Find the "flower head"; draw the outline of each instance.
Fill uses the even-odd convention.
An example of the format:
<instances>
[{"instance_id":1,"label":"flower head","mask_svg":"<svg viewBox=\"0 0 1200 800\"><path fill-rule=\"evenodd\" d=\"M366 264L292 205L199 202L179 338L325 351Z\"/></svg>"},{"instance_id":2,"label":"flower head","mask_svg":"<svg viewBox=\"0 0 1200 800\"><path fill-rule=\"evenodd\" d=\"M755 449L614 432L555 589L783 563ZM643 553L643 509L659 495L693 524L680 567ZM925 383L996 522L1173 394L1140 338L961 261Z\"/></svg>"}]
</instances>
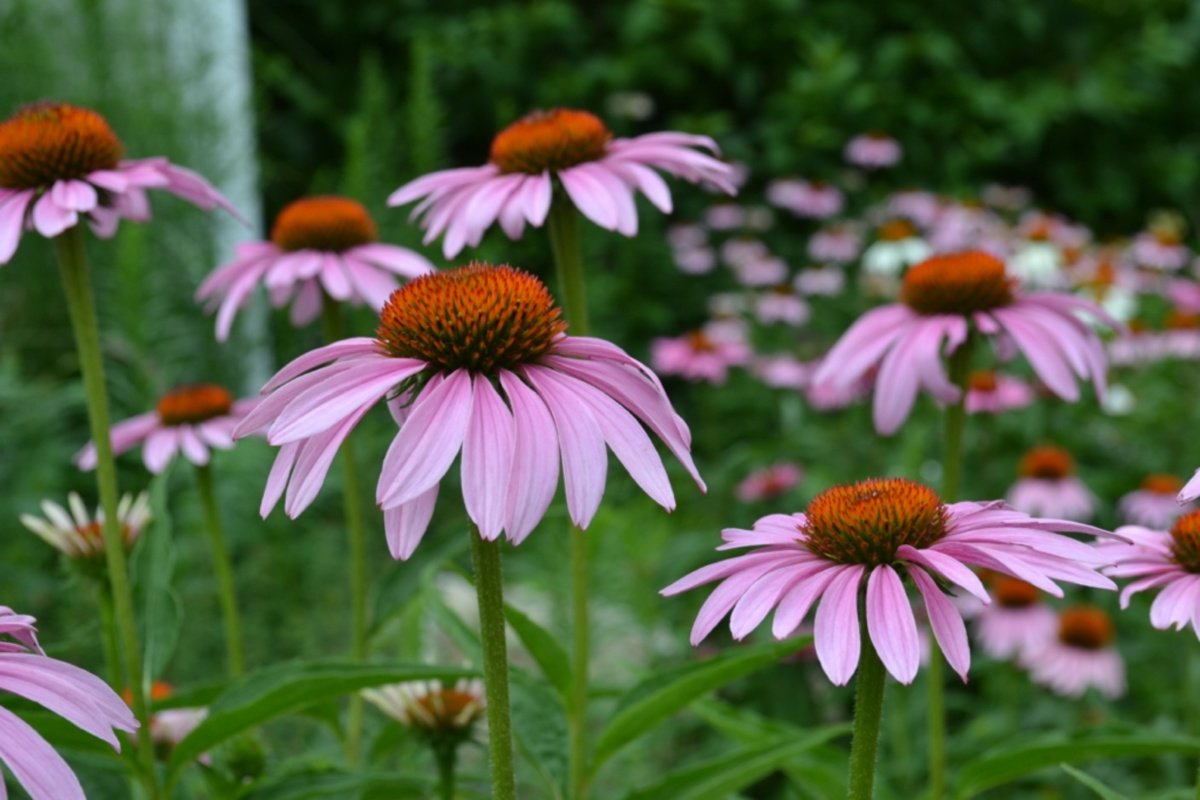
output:
<instances>
[{"instance_id":1,"label":"flower head","mask_svg":"<svg viewBox=\"0 0 1200 800\"><path fill-rule=\"evenodd\" d=\"M1122 578L1138 578L1122 588L1121 608L1127 608L1131 597L1138 592L1161 587L1161 591L1151 606L1150 617L1153 626L1161 630L1174 626L1178 631L1191 624L1198 637L1200 633L1196 623L1200 616L1200 511L1190 511L1177 519L1169 530L1158 530L1137 526L1123 526L1116 531L1132 542L1128 545L1108 544L1103 548L1115 565L1105 569L1106 574Z\"/></svg>"},{"instance_id":2,"label":"flower head","mask_svg":"<svg viewBox=\"0 0 1200 800\"><path fill-rule=\"evenodd\" d=\"M1018 378L989 369L972 371L968 379L968 388L965 401L965 409L969 414L980 413L988 413L997 414L1009 410L1026 407L1033 403L1036 397L1034 389L1026 382Z\"/></svg>"},{"instance_id":3,"label":"flower head","mask_svg":"<svg viewBox=\"0 0 1200 800\"><path fill-rule=\"evenodd\" d=\"M269 241L238 244L236 258L213 271L198 288L195 299L208 302L209 311L217 310L216 332L219 342L227 338L235 315L259 284L266 288L273 306L279 308L291 303L291 321L298 326L310 323L321 311L323 294L339 301L380 309L398 283L396 276L408 279L433 271L433 265L424 257L408 249L378 242L377 226L365 208L351 199L334 196L300 198L284 208L276 218Z\"/></svg>"},{"instance_id":4,"label":"flower head","mask_svg":"<svg viewBox=\"0 0 1200 800\"><path fill-rule=\"evenodd\" d=\"M1055 637L1059 628L1058 614L1042 600L1038 589L1025 581L1006 576L997 576L989 584L993 603L983 607L975 618L976 635L984 651L992 658L1003 659L1018 657Z\"/></svg>"},{"instance_id":5,"label":"flower head","mask_svg":"<svg viewBox=\"0 0 1200 800\"><path fill-rule=\"evenodd\" d=\"M799 484L803 476L803 470L799 465L788 462L783 462L751 472L738 486L735 493L738 499L745 503L776 498L786 493Z\"/></svg>"},{"instance_id":6,"label":"flower head","mask_svg":"<svg viewBox=\"0 0 1200 800\"><path fill-rule=\"evenodd\" d=\"M970 658L963 617L938 584L956 585L986 603L992 599L970 566L977 566L1022 579L1055 596L1063 596L1054 579L1103 588L1116 588L1095 569L1105 562L1094 548L1052 531L1104 534L1099 529L1069 521L1033 518L1006 507L1002 502L944 504L930 488L905 479L875 479L833 487L814 498L804 513L770 515L757 521L752 530L725 529L722 549L755 546L755 551L699 569L662 591L668 596L717 580L723 581L701 608L692 631L692 644L700 642L731 610L730 628L735 638L743 638L775 608L772 632L780 640L793 632L820 598L815 618L815 645L824 671L835 684L844 685L854 673L860 656L859 597L864 587L867 634L889 672L904 684L913 681L921 655L914 613L901 576L906 573L927 607L931 628L950 664L965 680Z\"/></svg>"},{"instance_id":7,"label":"flower head","mask_svg":"<svg viewBox=\"0 0 1200 800\"><path fill-rule=\"evenodd\" d=\"M200 175L159 158L125 160L122 143L101 115L88 109L48 101L25 106L0 124L0 265L8 262L16 251L23 229L31 229L51 238L78 224L81 214L99 237L112 237L121 218L144 222L151 217L145 189L164 189L208 211L219 205L241 220L235 208Z\"/></svg>"},{"instance_id":8,"label":"flower head","mask_svg":"<svg viewBox=\"0 0 1200 800\"><path fill-rule=\"evenodd\" d=\"M22 513L20 520L25 526L72 560L90 561L101 560L105 558L105 546L103 533L104 517L102 509L97 509L94 515L89 512L79 495L73 492L68 495L68 511L52 501L43 500L41 507L45 518ZM118 506L118 517L126 550L132 547L151 518L148 494L142 491L136 498L130 494L123 495Z\"/></svg>"},{"instance_id":9,"label":"flower head","mask_svg":"<svg viewBox=\"0 0 1200 800\"><path fill-rule=\"evenodd\" d=\"M716 145L709 137L671 132L655 133L629 139L615 138L601 120L588 112L566 109L532 112L495 136L487 165L434 172L403 185L388 198L388 206L400 206L424 197L413 213L423 216L426 245L444 233L443 252L450 259L466 245L477 246L488 228L496 221L511 239L520 239L527 222L539 228L545 221L554 193L555 179L581 213L601 227L630 237L636 234L638 221L634 195L639 190L665 214L673 210L669 190L655 168L689 181L709 183L730 194L736 194L732 168L693 147L718 153Z\"/></svg>"},{"instance_id":10,"label":"flower head","mask_svg":"<svg viewBox=\"0 0 1200 800\"><path fill-rule=\"evenodd\" d=\"M47 657L37 642L33 618L0 606L0 633L16 641L0 641L0 689L17 694L39 704L90 734L104 740L119 752L120 744L113 729L133 732L139 724L119 696L99 678L71 664ZM32 727L10 711L0 707L0 757L33 800L86 800L81 785L69 766Z\"/></svg>"},{"instance_id":11,"label":"flower head","mask_svg":"<svg viewBox=\"0 0 1200 800\"><path fill-rule=\"evenodd\" d=\"M483 717L486 707L486 699L482 682L477 679L461 679L452 687L446 687L438 680L405 682L362 691L363 697L402 725L429 735L445 735L469 736L472 729Z\"/></svg>"},{"instance_id":12,"label":"flower head","mask_svg":"<svg viewBox=\"0 0 1200 800\"><path fill-rule=\"evenodd\" d=\"M210 448L229 449L233 446L232 431L239 421L259 402L257 398L234 401L229 391L215 384L196 384L181 387L166 394L159 401L155 411L128 419L112 427L110 434L114 454L119 454L143 443L143 461L148 470L158 475L180 450L188 460L197 465L207 465L210 457ZM90 442L73 457L76 464L82 470L95 469L97 456L94 443Z\"/></svg>"},{"instance_id":13,"label":"flower head","mask_svg":"<svg viewBox=\"0 0 1200 800\"><path fill-rule=\"evenodd\" d=\"M723 384L727 379L729 367L747 365L752 357L752 350L742 334L734 333L733 325L717 328L711 323L705 328L687 333L680 337L658 337L651 342L651 363L656 371L666 375L678 375L689 381L702 381L717 385Z\"/></svg>"},{"instance_id":14,"label":"flower head","mask_svg":"<svg viewBox=\"0 0 1200 800\"><path fill-rule=\"evenodd\" d=\"M895 165L902 159L902 146L895 140L882 132L872 132L854 137L844 147L844 158L850 164L868 169L876 169Z\"/></svg>"},{"instance_id":15,"label":"flower head","mask_svg":"<svg viewBox=\"0 0 1200 800\"><path fill-rule=\"evenodd\" d=\"M841 387L851 385L875 366L880 367L874 398L874 422L879 433L893 434L909 415L919 390L924 388L941 402L958 403L962 391L949 380L941 360L943 354L951 355L973 335L990 338L1000 352L1022 351L1045 386L1061 398L1073 402L1080 397L1076 377L1094 382L1098 396L1103 397L1106 368L1102 344L1093 329L1076 315L1077 311L1114 325L1118 324L1091 302L1065 294L1043 293L1023 295L999 260L981 251L931 257L908 271L904 277L900 303L879 307L862 316L836 343L813 380Z\"/></svg>"},{"instance_id":16,"label":"flower head","mask_svg":"<svg viewBox=\"0 0 1200 800\"><path fill-rule=\"evenodd\" d=\"M1058 631L1056 636L1025 652L1020 661L1030 671L1030 680L1066 697L1080 697L1090 688L1095 687L1105 698L1114 699L1122 695L1126 689L1124 661L1112 644L1115 632L1111 617L1100 608L1088 605L1078 605L1062 610L1058 620Z\"/></svg>"},{"instance_id":17,"label":"flower head","mask_svg":"<svg viewBox=\"0 0 1200 800\"><path fill-rule=\"evenodd\" d=\"M300 357L282 369L262 390L269 395L238 426L235 437L265 430L269 443L282 446L269 478L261 507L264 517L286 492L285 511L294 518L314 500L337 448L370 407L386 396L400 429L383 462L375 499L384 511L389 547L396 558L409 558L429 525L441 480L461 449L463 494L467 512L485 539L494 540L504 531L515 544L523 540L543 516L555 493L561 460L568 510L574 523L586 528L599 506L607 470L606 443L652 499L671 510L675 500L661 460L642 424L657 434L700 483L689 453L690 432L670 406L660 382L646 367L609 342L587 337L570 337L546 288L532 275L507 267L474 264L417 278L394 292L383 309L376 337L343 340Z\"/></svg>"},{"instance_id":18,"label":"flower head","mask_svg":"<svg viewBox=\"0 0 1200 800\"><path fill-rule=\"evenodd\" d=\"M1094 513L1095 497L1075 474L1075 463L1073 457L1065 450L1052 446L1039 446L1028 451L1021 459L1018 470L1020 477L1010 488L1006 498L1007 502L1018 510L1029 514L1079 520L1088 520Z\"/></svg>"},{"instance_id":19,"label":"flower head","mask_svg":"<svg viewBox=\"0 0 1200 800\"><path fill-rule=\"evenodd\" d=\"M1139 488L1121 497L1118 503L1118 512L1127 523L1155 529L1167 529L1182 514L1195 509L1192 503L1179 504L1176 498L1185 483L1175 475L1159 473L1150 475L1143 479Z\"/></svg>"}]
</instances>

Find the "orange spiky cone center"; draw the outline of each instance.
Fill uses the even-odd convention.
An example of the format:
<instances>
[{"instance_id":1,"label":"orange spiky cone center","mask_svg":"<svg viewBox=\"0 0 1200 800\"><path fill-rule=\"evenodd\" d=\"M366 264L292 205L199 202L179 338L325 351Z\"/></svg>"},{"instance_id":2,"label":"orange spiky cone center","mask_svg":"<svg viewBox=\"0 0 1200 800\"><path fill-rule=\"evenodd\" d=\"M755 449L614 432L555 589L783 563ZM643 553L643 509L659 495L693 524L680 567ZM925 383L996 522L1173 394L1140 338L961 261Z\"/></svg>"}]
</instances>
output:
<instances>
[{"instance_id":1,"label":"orange spiky cone center","mask_svg":"<svg viewBox=\"0 0 1200 800\"><path fill-rule=\"evenodd\" d=\"M907 220L899 219L890 220L881 225L877 233L878 239L891 242L900 241L917 236L917 229Z\"/></svg>"},{"instance_id":2,"label":"orange spiky cone center","mask_svg":"<svg viewBox=\"0 0 1200 800\"><path fill-rule=\"evenodd\" d=\"M317 196L297 200L285 207L277 216L271 232L271 241L285 251L311 250L340 253L355 247L376 241L378 237L377 226L365 208L359 203L349 199L335 196Z\"/></svg>"},{"instance_id":3,"label":"orange spiky cone center","mask_svg":"<svg viewBox=\"0 0 1200 800\"><path fill-rule=\"evenodd\" d=\"M951 314L965 315L980 311L986 311L1009 305L1014 301L1013 281L1006 273L1004 265L999 259L979 250L960 253L934 256L914 266L905 275L899 299L914 310L923 315Z\"/></svg>"},{"instance_id":4,"label":"orange spiky cone center","mask_svg":"<svg viewBox=\"0 0 1200 800\"><path fill-rule=\"evenodd\" d=\"M163 396L159 401L156 409L161 421L168 426L199 423L230 413L233 401L231 394L225 388L212 384L198 384L181 387Z\"/></svg>"},{"instance_id":5,"label":"orange spiky cone center","mask_svg":"<svg viewBox=\"0 0 1200 800\"><path fill-rule=\"evenodd\" d=\"M812 552L839 563L875 566L893 563L897 549L905 543L919 549L927 547L942 538L947 532L948 514L937 493L924 485L904 479L871 479L854 484L836 486L816 496L805 509L806 521L801 530L806 534L805 545Z\"/></svg>"},{"instance_id":6,"label":"orange spiky cone center","mask_svg":"<svg viewBox=\"0 0 1200 800\"><path fill-rule=\"evenodd\" d=\"M998 384L996 374L994 370L976 370L971 372L968 381L969 389L975 391L989 393L996 391Z\"/></svg>"},{"instance_id":7,"label":"orange spiky cone center","mask_svg":"<svg viewBox=\"0 0 1200 800\"><path fill-rule=\"evenodd\" d=\"M116 168L124 153L123 145L101 115L91 110L61 103L43 102L22 107L11 117L0 124L0 188L31 189L49 186L57 181L83 178L92 172Z\"/></svg>"},{"instance_id":8,"label":"orange spiky cone center","mask_svg":"<svg viewBox=\"0 0 1200 800\"><path fill-rule=\"evenodd\" d=\"M433 370L446 371L464 368L478 374L490 374L533 361L550 351L556 337L566 329L566 324L546 287L536 277L511 267L474 263L467 266L422 276L394 291L382 310L376 338L384 352L395 357L414 358L428 362Z\"/></svg>"},{"instance_id":9,"label":"orange spiky cone center","mask_svg":"<svg viewBox=\"0 0 1200 800\"><path fill-rule=\"evenodd\" d=\"M482 715L483 709L477 697L469 693L452 688L444 688L416 698L415 702L425 714L414 715L414 721L432 730L462 729L470 726Z\"/></svg>"},{"instance_id":10,"label":"orange spiky cone center","mask_svg":"<svg viewBox=\"0 0 1200 800\"><path fill-rule=\"evenodd\" d=\"M1060 480L1074 473L1075 469L1074 459L1066 450L1052 446L1040 446L1028 451L1022 458L1018 468L1019 474L1024 477L1048 480Z\"/></svg>"},{"instance_id":11,"label":"orange spiky cone center","mask_svg":"<svg viewBox=\"0 0 1200 800\"><path fill-rule=\"evenodd\" d=\"M1039 602L1040 594L1036 587L1024 581L1004 575L1000 575L995 578L991 588L991 594L993 598L1002 608L1026 608Z\"/></svg>"},{"instance_id":12,"label":"orange spiky cone center","mask_svg":"<svg viewBox=\"0 0 1200 800\"><path fill-rule=\"evenodd\" d=\"M1171 309L1166 315L1163 324L1164 329L1169 330L1195 330L1200 328L1200 315L1175 309Z\"/></svg>"},{"instance_id":13,"label":"orange spiky cone center","mask_svg":"<svg viewBox=\"0 0 1200 800\"><path fill-rule=\"evenodd\" d=\"M1179 517L1169 531L1172 540L1171 547L1172 559L1190 573L1200 573L1200 511L1192 511Z\"/></svg>"},{"instance_id":14,"label":"orange spiky cone center","mask_svg":"<svg viewBox=\"0 0 1200 800\"><path fill-rule=\"evenodd\" d=\"M547 170L559 170L603 158L613 135L599 118L587 112L568 109L553 109L546 111L535 111L512 124L495 136L491 147L490 162L500 168L502 173L539 174Z\"/></svg>"},{"instance_id":15,"label":"orange spiky cone center","mask_svg":"<svg viewBox=\"0 0 1200 800\"><path fill-rule=\"evenodd\" d=\"M1167 496L1174 496L1183 488L1184 482L1175 475L1162 473L1148 475L1141 483L1141 489L1150 492Z\"/></svg>"},{"instance_id":16,"label":"orange spiky cone center","mask_svg":"<svg viewBox=\"0 0 1200 800\"><path fill-rule=\"evenodd\" d=\"M1059 640L1064 643L1084 650L1101 650L1113 641L1115 630L1111 617L1101 609L1093 606L1080 605L1065 609L1060 615L1059 626Z\"/></svg>"},{"instance_id":17,"label":"orange spiky cone center","mask_svg":"<svg viewBox=\"0 0 1200 800\"><path fill-rule=\"evenodd\" d=\"M716 344L703 331L692 331L684 335L690 347L697 352L715 352L717 348Z\"/></svg>"}]
</instances>

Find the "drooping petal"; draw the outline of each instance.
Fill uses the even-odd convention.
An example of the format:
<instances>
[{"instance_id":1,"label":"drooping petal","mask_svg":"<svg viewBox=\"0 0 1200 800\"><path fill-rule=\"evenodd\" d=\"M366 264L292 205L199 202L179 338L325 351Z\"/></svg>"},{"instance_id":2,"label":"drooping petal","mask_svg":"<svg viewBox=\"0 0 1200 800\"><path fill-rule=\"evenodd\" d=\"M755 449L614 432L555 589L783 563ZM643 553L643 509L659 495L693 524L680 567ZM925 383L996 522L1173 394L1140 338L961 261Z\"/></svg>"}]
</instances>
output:
<instances>
[{"instance_id":1,"label":"drooping petal","mask_svg":"<svg viewBox=\"0 0 1200 800\"><path fill-rule=\"evenodd\" d=\"M284 510L290 518L295 519L314 500L324 481L331 463L342 443L366 413L375 404L373 400L366 403L332 427L302 442L290 480Z\"/></svg>"},{"instance_id":2,"label":"drooping petal","mask_svg":"<svg viewBox=\"0 0 1200 800\"><path fill-rule=\"evenodd\" d=\"M157 428L147 437L143 446L143 461L148 470L155 475L159 474L174 457L179 447L179 439L176 428Z\"/></svg>"},{"instance_id":3,"label":"drooping petal","mask_svg":"<svg viewBox=\"0 0 1200 800\"><path fill-rule=\"evenodd\" d=\"M500 370L500 384L507 396L513 414L514 436L511 476L508 487L505 528L513 545L520 544L541 520L553 499L557 487L559 468L559 444L553 419L543 400L516 375L508 370Z\"/></svg>"},{"instance_id":4,"label":"drooping petal","mask_svg":"<svg viewBox=\"0 0 1200 800\"><path fill-rule=\"evenodd\" d=\"M816 614L814 636L818 660L829 679L837 686L845 685L853 675L858 664L861 647L858 613L858 593L864 570L862 565L845 566L832 580L823 594Z\"/></svg>"},{"instance_id":5,"label":"drooping petal","mask_svg":"<svg viewBox=\"0 0 1200 800\"><path fill-rule=\"evenodd\" d=\"M950 665L965 682L970 663L970 652L965 625L959 612L952 602L945 596L925 571L918 566L909 566L908 571L925 603L932 631L942 651Z\"/></svg>"},{"instance_id":6,"label":"drooping petal","mask_svg":"<svg viewBox=\"0 0 1200 800\"><path fill-rule=\"evenodd\" d=\"M920 661L920 648L915 619L911 606L899 577L891 566L885 564L874 568L868 577L866 596L866 620L870 639L885 667L897 680L906 685L911 683L916 674Z\"/></svg>"},{"instance_id":7,"label":"drooping petal","mask_svg":"<svg viewBox=\"0 0 1200 800\"><path fill-rule=\"evenodd\" d=\"M82 787L71 769L58 753L28 724L6 709L0 707L0 757L20 784L33 800L86 800ZM7 796L0 780L0 799Z\"/></svg>"},{"instance_id":8,"label":"drooping petal","mask_svg":"<svg viewBox=\"0 0 1200 800\"><path fill-rule=\"evenodd\" d=\"M792 634L802 621L818 598L826 591L833 579L841 573L842 567L823 560L812 561L806 566L798 570L800 581L779 600L772 626L772 633L775 638L781 640Z\"/></svg>"},{"instance_id":9,"label":"drooping petal","mask_svg":"<svg viewBox=\"0 0 1200 800\"><path fill-rule=\"evenodd\" d=\"M8 196L0 201L0 264L5 264L11 259L17 248L24 225L27 209L35 194L34 190L25 190Z\"/></svg>"},{"instance_id":10,"label":"drooping petal","mask_svg":"<svg viewBox=\"0 0 1200 800\"><path fill-rule=\"evenodd\" d=\"M411 556L422 539L427 529L435 508L439 485L435 483L431 488L411 501L395 507L384 510L385 531L390 553L395 559L406 560Z\"/></svg>"},{"instance_id":11,"label":"drooping petal","mask_svg":"<svg viewBox=\"0 0 1200 800\"><path fill-rule=\"evenodd\" d=\"M733 609L730 620L730 629L734 640L741 640L758 626L783 595L805 576L803 566L807 563L803 556L797 556L790 559L785 556L774 561L774 570L763 576L744 592Z\"/></svg>"},{"instance_id":12,"label":"drooping petal","mask_svg":"<svg viewBox=\"0 0 1200 800\"><path fill-rule=\"evenodd\" d=\"M34 227L39 233L48 238L52 238L78 223L78 212L72 209L59 206L55 201L51 192L45 192L34 204L32 219Z\"/></svg>"},{"instance_id":13,"label":"drooping petal","mask_svg":"<svg viewBox=\"0 0 1200 800\"><path fill-rule=\"evenodd\" d=\"M478 526L480 535L487 541L493 541L500 536L505 524L509 483L513 476L514 440L514 420L505 403L486 376L474 381L474 398L462 445L462 487L464 500L469 517Z\"/></svg>"}]
</instances>

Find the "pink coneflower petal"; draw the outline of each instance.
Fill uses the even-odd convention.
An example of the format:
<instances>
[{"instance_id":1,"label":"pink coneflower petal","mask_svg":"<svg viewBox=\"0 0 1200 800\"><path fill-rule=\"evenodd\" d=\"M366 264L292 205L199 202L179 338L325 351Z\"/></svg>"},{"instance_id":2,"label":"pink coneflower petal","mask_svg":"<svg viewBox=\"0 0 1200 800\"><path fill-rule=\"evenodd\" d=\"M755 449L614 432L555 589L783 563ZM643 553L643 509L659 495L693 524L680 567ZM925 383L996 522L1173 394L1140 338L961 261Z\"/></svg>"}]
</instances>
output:
<instances>
[{"instance_id":1,"label":"pink coneflower petal","mask_svg":"<svg viewBox=\"0 0 1200 800\"><path fill-rule=\"evenodd\" d=\"M375 499L384 509L403 504L415 499L437 484L449 469L462 445L473 402L473 382L467 370L455 370L436 386L428 387L414 403L411 414L385 456Z\"/></svg>"},{"instance_id":2,"label":"pink coneflower petal","mask_svg":"<svg viewBox=\"0 0 1200 800\"><path fill-rule=\"evenodd\" d=\"M834 685L844 685L849 681L857 666L861 647L858 613L858 595L864 567L860 565L841 567L823 595L815 617L814 638L820 663Z\"/></svg>"},{"instance_id":3,"label":"pink coneflower petal","mask_svg":"<svg viewBox=\"0 0 1200 800\"><path fill-rule=\"evenodd\" d=\"M514 544L520 544L542 518L553 499L557 487L559 468L559 445L553 419L545 404L538 395L513 373L505 370L500 372L500 383L512 407L514 426L514 443L512 461L512 478L507 489L506 514L508 535Z\"/></svg>"},{"instance_id":4,"label":"pink coneflower petal","mask_svg":"<svg viewBox=\"0 0 1200 800\"><path fill-rule=\"evenodd\" d=\"M920 649L915 618L900 578L891 566L882 565L872 570L868 578L866 593L866 622L871 641L888 671L903 683L910 683L915 676L920 662ZM857 608L854 615L857 621Z\"/></svg>"},{"instance_id":5,"label":"pink coneflower petal","mask_svg":"<svg viewBox=\"0 0 1200 800\"><path fill-rule=\"evenodd\" d=\"M420 365L406 360L402 362L384 357L371 361L363 360L357 363L356 380L349 386L341 374L335 375L311 387L308 392L287 405L267 430L268 443L278 444L312 436L324 430L356 409L385 395L392 387L420 371Z\"/></svg>"},{"instance_id":6,"label":"pink coneflower petal","mask_svg":"<svg viewBox=\"0 0 1200 800\"><path fill-rule=\"evenodd\" d=\"M67 763L58 754L31 726L6 709L0 708L0 757L12 772L15 778L34 800L86 800L82 787ZM0 797L6 798L7 794L0 785Z\"/></svg>"},{"instance_id":7,"label":"pink coneflower petal","mask_svg":"<svg viewBox=\"0 0 1200 800\"><path fill-rule=\"evenodd\" d=\"M410 502L384 510L385 530L390 553L396 559L407 560L413 553L423 537L427 529L435 508L439 485L435 483L433 487Z\"/></svg>"},{"instance_id":8,"label":"pink coneflower petal","mask_svg":"<svg viewBox=\"0 0 1200 800\"><path fill-rule=\"evenodd\" d=\"M502 482L494 480L492 476L512 473L513 466L515 426L511 412L489 380L474 381L474 396L462 448L462 475L464 500L468 514L478 527L480 535L490 542L500 536L507 518L507 488Z\"/></svg>"},{"instance_id":9,"label":"pink coneflower petal","mask_svg":"<svg viewBox=\"0 0 1200 800\"><path fill-rule=\"evenodd\" d=\"M919 550L909 545L902 545L897 551L897 555L907 560L925 567L949 581L962 588L985 603L990 602L990 597L976 573L957 560L934 550Z\"/></svg>"},{"instance_id":10,"label":"pink coneflower petal","mask_svg":"<svg viewBox=\"0 0 1200 800\"><path fill-rule=\"evenodd\" d=\"M818 561L808 563L796 571L797 584L781 598L773 620L772 635L779 639L785 638L795 631L818 598L822 596L833 580L840 573L835 569L830 569L827 563ZM776 558L775 554L765 554Z\"/></svg>"},{"instance_id":11,"label":"pink coneflower petal","mask_svg":"<svg viewBox=\"0 0 1200 800\"><path fill-rule=\"evenodd\" d=\"M970 663L970 653L966 629L961 614L950 599L939 589L934 581L924 570L917 567L909 567L908 571L925 604L930 624L937 642L948 662L965 683Z\"/></svg>"},{"instance_id":12,"label":"pink coneflower petal","mask_svg":"<svg viewBox=\"0 0 1200 800\"><path fill-rule=\"evenodd\" d=\"M315 498L324 480L338 448L373 403L368 402L334 426L302 442L302 446L297 452L285 503L285 511L290 518L296 518Z\"/></svg>"}]
</instances>

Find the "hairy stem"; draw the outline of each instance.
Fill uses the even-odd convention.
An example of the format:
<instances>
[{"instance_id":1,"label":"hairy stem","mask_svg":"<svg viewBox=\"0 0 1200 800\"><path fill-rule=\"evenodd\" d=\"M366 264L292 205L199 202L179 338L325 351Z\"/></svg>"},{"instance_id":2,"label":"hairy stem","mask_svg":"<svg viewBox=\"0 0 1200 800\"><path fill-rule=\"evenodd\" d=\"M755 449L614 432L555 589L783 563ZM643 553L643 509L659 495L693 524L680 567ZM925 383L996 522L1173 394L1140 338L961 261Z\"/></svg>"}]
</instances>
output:
<instances>
[{"instance_id":1,"label":"hairy stem","mask_svg":"<svg viewBox=\"0 0 1200 800\"><path fill-rule=\"evenodd\" d=\"M516 794L509 694L509 684L505 620L504 616L500 541L483 541L476 526L472 523L469 533L471 543L480 621L484 665L489 748L489 761L494 800L515 800Z\"/></svg>"},{"instance_id":2,"label":"hairy stem","mask_svg":"<svg viewBox=\"0 0 1200 800\"><path fill-rule=\"evenodd\" d=\"M872 800L885 688L885 669L871 641L865 625L861 629L861 655L858 667L853 734L848 785L848 797L852 800Z\"/></svg>"}]
</instances>

